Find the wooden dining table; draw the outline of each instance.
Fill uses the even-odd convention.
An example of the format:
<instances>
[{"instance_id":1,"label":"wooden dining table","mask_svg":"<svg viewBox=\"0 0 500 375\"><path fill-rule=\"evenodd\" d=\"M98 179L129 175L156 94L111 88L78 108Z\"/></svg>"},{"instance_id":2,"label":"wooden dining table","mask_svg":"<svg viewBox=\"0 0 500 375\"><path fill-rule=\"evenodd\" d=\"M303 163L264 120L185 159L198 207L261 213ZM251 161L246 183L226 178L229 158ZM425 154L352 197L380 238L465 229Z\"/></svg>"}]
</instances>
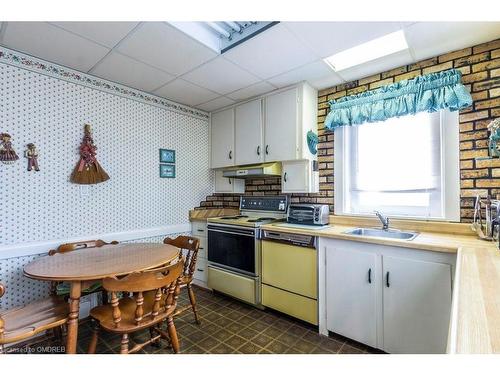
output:
<instances>
[{"instance_id":1,"label":"wooden dining table","mask_svg":"<svg viewBox=\"0 0 500 375\"><path fill-rule=\"evenodd\" d=\"M179 255L180 249L171 245L152 243L130 243L128 244L108 245L98 248L90 248L64 253L58 253L52 256L46 256L40 257L31 262L24 267L24 275L33 279L48 281L65 281L70 283L69 308L67 331L66 353L71 354L76 353L78 330L79 309L81 292L94 283L107 277L122 276L160 266L176 259Z\"/></svg>"}]
</instances>

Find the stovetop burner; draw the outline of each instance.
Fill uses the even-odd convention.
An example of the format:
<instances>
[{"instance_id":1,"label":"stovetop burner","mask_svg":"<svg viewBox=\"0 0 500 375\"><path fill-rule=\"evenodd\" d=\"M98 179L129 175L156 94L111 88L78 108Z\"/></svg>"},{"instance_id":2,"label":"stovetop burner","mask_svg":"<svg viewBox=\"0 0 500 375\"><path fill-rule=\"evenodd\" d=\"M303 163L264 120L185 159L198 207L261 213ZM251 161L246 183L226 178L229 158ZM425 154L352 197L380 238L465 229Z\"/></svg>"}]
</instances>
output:
<instances>
[{"instance_id":1,"label":"stovetop burner","mask_svg":"<svg viewBox=\"0 0 500 375\"><path fill-rule=\"evenodd\" d=\"M233 220L243 218L249 217L246 215L236 215L234 216L225 216L220 218L223 220Z\"/></svg>"},{"instance_id":2,"label":"stovetop burner","mask_svg":"<svg viewBox=\"0 0 500 375\"><path fill-rule=\"evenodd\" d=\"M260 217L262 218L250 219L246 221L249 222L260 222L270 220L276 220L276 218L270 217Z\"/></svg>"}]
</instances>

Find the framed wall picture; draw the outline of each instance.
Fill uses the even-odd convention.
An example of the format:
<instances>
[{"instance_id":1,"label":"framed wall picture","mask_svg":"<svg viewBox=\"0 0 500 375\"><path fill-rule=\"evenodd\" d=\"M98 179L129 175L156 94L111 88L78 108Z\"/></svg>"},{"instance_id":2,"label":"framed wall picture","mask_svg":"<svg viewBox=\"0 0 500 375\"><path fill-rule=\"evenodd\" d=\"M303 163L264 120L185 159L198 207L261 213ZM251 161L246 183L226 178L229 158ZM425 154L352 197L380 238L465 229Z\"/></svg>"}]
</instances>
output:
<instances>
[{"instance_id":1,"label":"framed wall picture","mask_svg":"<svg viewBox=\"0 0 500 375\"><path fill-rule=\"evenodd\" d=\"M160 177L163 178L175 178L175 165L164 164L160 164Z\"/></svg>"},{"instance_id":2,"label":"framed wall picture","mask_svg":"<svg viewBox=\"0 0 500 375\"><path fill-rule=\"evenodd\" d=\"M159 152L160 159L160 163L175 163L175 150L164 149L160 149Z\"/></svg>"}]
</instances>

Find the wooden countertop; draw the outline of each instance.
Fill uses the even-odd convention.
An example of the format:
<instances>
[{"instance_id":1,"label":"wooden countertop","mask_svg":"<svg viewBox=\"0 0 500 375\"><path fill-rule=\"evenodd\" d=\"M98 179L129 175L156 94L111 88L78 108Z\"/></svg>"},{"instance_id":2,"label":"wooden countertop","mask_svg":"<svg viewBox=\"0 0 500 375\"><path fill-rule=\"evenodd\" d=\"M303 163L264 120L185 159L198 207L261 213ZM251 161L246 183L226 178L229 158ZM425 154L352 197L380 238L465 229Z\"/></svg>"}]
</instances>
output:
<instances>
[{"instance_id":1,"label":"wooden countertop","mask_svg":"<svg viewBox=\"0 0 500 375\"><path fill-rule=\"evenodd\" d=\"M416 238L410 241L348 235L343 232L358 226L375 226L376 221L368 221L373 225L361 225L353 220L351 225L346 225L347 220L337 220L338 224L334 222L332 226L324 229L292 228L273 224L263 225L262 229L288 233L307 234L316 236L402 247L441 252L456 253L457 259L447 353L454 354L483 353L500 353L500 252L494 243L481 240L475 236L473 232L468 230L468 224L434 223L413 225L413 230L421 233ZM412 229L412 223L408 222L401 226L408 230ZM438 232L441 227L443 232ZM362 223L367 224L366 219Z\"/></svg>"},{"instance_id":2,"label":"wooden countertop","mask_svg":"<svg viewBox=\"0 0 500 375\"><path fill-rule=\"evenodd\" d=\"M206 221L210 217L214 217L232 215L236 215L239 213L239 209L227 208L208 208L206 209L195 209L189 211L189 217L190 221Z\"/></svg>"}]
</instances>

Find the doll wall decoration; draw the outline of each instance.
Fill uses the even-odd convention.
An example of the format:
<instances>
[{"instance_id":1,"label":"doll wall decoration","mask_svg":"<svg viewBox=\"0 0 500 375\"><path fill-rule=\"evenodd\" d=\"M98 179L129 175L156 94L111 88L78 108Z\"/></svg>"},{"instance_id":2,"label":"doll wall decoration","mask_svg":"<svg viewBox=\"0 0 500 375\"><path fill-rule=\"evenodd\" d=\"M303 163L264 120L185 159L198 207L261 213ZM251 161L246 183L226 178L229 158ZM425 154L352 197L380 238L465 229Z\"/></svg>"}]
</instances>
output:
<instances>
[{"instance_id":1,"label":"doll wall decoration","mask_svg":"<svg viewBox=\"0 0 500 375\"><path fill-rule=\"evenodd\" d=\"M85 124L84 129L84 136L79 149L80 155L80 159L75 168L71 176L70 181L77 184L97 184L108 180L109 176L99 164L96 158L96 152L97 148L94 144L92 136L92 130L90 125Z\"/></svg>"},{"instance_id":2,"label":"doll wall decoration","mask_svg":"<svg viewBox=\"0 0 500 375\"><path fill-rule=\"evenodd\" d=\"M28 165L27 170L32 172L33 168L36 172L40 171L38 163L38 155L39 157L38 151L34 143L29 143L28 145L27 143L27 148L24 153L24 155L28 160Z\"/></svg>"},{"instance_id":3,"label":"doll wall decoration","mask_svg":"<svg viewBox=\"0 0 500 375\"><path fill-rule=\"evenodd\" d=\"M10 134L6 133L0 133L0 161L5 164L11 164L18 160L19 158L12 146L11 138Z\"/></svg>"},{"instance_id":4,"label":"doll wall decoration","mask_svg":"<svg viewBox=\"0 0 500 375\"><path fill-rule=\"evenodd\" d=\"M487 128L490 132L488 148L490 157L500 157L500 118L498 118L492 121L491 121L487 127Z\"/></svg>"}]
</instances>

